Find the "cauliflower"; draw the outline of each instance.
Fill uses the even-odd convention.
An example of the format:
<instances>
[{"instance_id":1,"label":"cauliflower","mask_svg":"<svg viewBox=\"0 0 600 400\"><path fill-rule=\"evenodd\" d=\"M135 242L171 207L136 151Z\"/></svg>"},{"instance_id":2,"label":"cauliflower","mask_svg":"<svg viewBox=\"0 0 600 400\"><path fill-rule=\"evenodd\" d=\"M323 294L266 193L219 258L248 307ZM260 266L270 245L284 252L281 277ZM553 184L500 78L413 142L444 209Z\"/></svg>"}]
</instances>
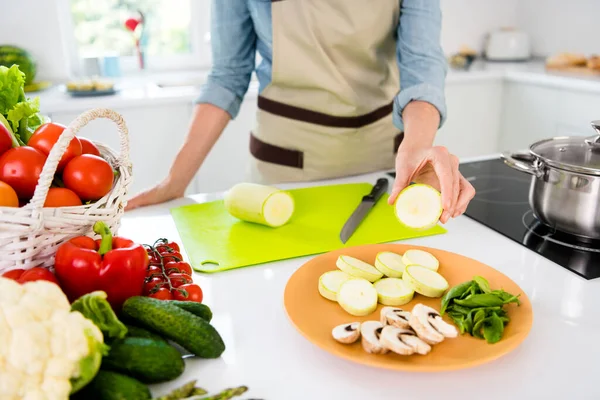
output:
<instances>
[{"instance_id":1,"label":"cauliflower","mask_svg":"<svg viewBox=\"0 0 600 400\"><path fill-rule=\"evenodd\" d=\"M91 381L98 371L102 356L106 348L103 342L103 336L99 328L77 311L71 313L68 299L56 284L45 281L36 281L20 284L12 280L0 277L0 397L4 400L64 400Z\"/></svg>"}]
</instances>

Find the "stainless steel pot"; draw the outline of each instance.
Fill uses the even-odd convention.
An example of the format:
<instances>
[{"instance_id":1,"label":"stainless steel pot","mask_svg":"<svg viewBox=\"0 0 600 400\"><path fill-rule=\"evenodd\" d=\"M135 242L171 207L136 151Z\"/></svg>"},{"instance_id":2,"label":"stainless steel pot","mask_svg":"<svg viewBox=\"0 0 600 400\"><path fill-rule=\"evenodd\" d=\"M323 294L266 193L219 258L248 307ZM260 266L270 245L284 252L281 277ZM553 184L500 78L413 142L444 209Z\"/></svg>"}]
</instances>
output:
<instances>
[{"instance_id":1,"label":"stainless steel pot","mask_svg":"<svg viewBox=\"0 0 600 400\"><path fill-rule=\"evenodd\" d=\"M543 140L530 145L529 152L503 153L502 158L507 165L518 170L532 175L529 196L529 202L535 216L543 223L554 229L588 239L600 239L600 136L586 137L559 137ZM600 135L600 121L593 121L592 125Z\"/></svg>"}]
</instances>

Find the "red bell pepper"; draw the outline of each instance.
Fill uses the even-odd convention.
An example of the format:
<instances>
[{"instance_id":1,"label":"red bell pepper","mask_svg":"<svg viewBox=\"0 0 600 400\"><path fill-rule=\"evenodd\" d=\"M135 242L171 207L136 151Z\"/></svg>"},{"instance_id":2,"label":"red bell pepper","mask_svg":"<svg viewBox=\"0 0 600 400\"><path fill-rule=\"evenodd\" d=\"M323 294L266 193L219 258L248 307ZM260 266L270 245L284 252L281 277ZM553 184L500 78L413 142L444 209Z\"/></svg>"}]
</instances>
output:
<instances>
[{"instance_id":1,"label":"red bell pepper","mask_svg":"<svg viewBox=\"0 0 600 400\"><path fill-rule=\"evenodd\" d=\"M55 271L61 287L71 302L83 295L97 290L101 290L107 293L107 300L115 310L119 310L124 302L130 297L142 295L143 287L149 260L147 253L144 247L128 239L120 237L113 237L109 229L104 223L99 221L94 224L94 232L101 235L101 239L96 241L86 236L79 236L68 241L59 247L55 259Z\"/></svg>"}]
</instances>

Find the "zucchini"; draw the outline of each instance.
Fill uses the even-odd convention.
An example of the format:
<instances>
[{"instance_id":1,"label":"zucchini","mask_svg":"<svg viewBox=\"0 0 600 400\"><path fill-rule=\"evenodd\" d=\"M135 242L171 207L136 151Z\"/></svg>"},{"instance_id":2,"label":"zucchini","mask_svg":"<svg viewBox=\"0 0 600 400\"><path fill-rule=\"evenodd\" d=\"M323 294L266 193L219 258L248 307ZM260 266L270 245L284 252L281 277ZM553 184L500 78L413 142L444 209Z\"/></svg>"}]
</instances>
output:
<instances>
[{"instance_id":1,"label":"zucchini","mask_svg":"<svg viewBox=\"0 0 600 400\"><path fill-rule=\"evenodd\" d=\"M192 301L188 301L170 300L170 303L175 305L182 309L187 311L203 319L209 323L212 319L212 311L207 305L200 303Z\"/></svg>"},{"instance_id":2,"label":"zucchini","mask_svg":"<svg viewBox=\"0 0 600 400\"><path fill-rule=\"evenodd\" d=\"M185 365L180 352L162 339L158 340L146 338L134 337L129 337L111 342L109 354L103 358L101 368L104 369L122 373L137 379L145 383L155 383L168 381L176 378L184 372Z\"/></svg>"},{"instance_id":3,"label":"zucchini","mask_svg":"<svg viewBox=\"0 0 600 400\"><path fill-rule=\"evenodd\" d=\"M156 333L150 331L144 328L135 325L129 324L125 324L128 331L126 336L129 337L145 338L152 339L159 341L163 341L166 342L166 339Z\"/></svg>"},{"instance_id":4,"label":"zucchini","mask_svg":"<svg viewBox=\"0 0 600 400\"><path fill-rule=\"evenodd\" d=\"M115 372L100 370L92 381L81 390L71 397L73 400L151 400L151 393L149 389L146 385L131 377L121 374Z\"/></svg>"},{"instance_id":5,"label":"zucchini","mask_svg":"<svg viewBox=\"0 0 600 400\"><path fill-rule=\"evenodd\" d=\"M202 358L218 358L225 351L225 345L219 333L212 325L201 318L169 302L142 296L135 296L127 299L123 305L123 313L134 319L139 324L146 328L158 333L162 336L175 342L191 353Z\"/></svg>"}]
</instances>

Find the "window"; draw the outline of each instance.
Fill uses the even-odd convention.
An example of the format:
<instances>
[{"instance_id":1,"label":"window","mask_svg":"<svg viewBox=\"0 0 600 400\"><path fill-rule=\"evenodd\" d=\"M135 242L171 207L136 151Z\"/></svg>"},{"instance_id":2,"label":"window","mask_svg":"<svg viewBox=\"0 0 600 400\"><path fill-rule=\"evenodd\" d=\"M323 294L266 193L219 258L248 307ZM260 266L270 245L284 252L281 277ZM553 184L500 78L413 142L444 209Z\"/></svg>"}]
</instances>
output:
<instances>
[{"instance_id":1,"label":"window","mask_svg":"<svg viewBox=\"0 0 600 400\"><path fill-rule=\"evenodd\" d=\"M82 58L97 57L118 56L123 71L130 72L140 68L136 50L134 34L124 25L128 18L138 18L143 14L144 26L144 49L146 68L152 70L166 70L208 66L210 61L209 32L210 0L65 0L72 29L64 30L71 42L71 47L75 53L72 58L80 66ZM141 31L138 27L136 34Z\"/></svg>"}]
</instances>

